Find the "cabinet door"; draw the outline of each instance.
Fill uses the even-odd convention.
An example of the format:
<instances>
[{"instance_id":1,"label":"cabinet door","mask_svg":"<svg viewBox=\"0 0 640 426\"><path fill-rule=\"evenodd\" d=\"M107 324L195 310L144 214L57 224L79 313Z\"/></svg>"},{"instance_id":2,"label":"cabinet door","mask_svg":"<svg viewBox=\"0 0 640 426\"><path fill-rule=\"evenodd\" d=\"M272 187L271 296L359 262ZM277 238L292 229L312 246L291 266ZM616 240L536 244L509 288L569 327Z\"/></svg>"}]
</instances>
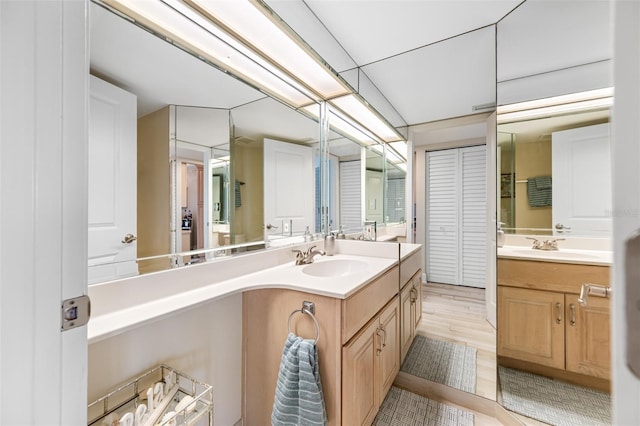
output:
<instances>
[{"instance_id":1,"label":"cabinet door","mask_svg":"<svg viewBox=\"0 0 640 426\"><path fill-rule=\"evenodd\" d=\"M403 362L408 351L415 336L414 329L414 317L415 305L412 301L413 286L410 283L405 286L400 295L401 313L401 331L400 329L401 362Z\"/></svg>"},{"instance_id":2,"label":"cabinet door","mask_svg":"<svg viewBox=\"0 0 640 426\"><path fill-rule=\"evenodd\" d=\"M606 379L610 379L610 299L600 298L593 297L589 298L587 306L582 306L577 302L578 295L569 294L565 295L566 303L566 370Z\"/></svg>"},{"instance_id":3,"label":"cabinet door","mask_svg":"<svg viewBox=\"0 0 640 426\"><path fill-rule=\"evenodd\" d=\"M565 369L564 346L564 294L560 293L499 286L498 291L499 305L498 316L498 355L544 365L560 369Z\"/></svg>"},{"instance_id":4,"label":"cabinet door","mask_svg":"<svg viewBox=\"0 0 640 426\"><path fill-rule=\"evenodd\" d=\"M378 344L381 349L379 356L379 370L378 372L380 376L378 392L378 404L381 404L392 384L399 370L400 364L400 348L399 344L400 340L400 316L399 301L396 296L380 314L380 325L377 337L382 341Z\"/></svg>"},{"instance_id":5,"label":"cabinet door","mask_svg":"<svg viewBox=\"0 0 640 426\"><path fill-rule=\"evenodd\" d=\"M343 346L342 396L342 425L354 425L371 424L378 410L377 391L378 385L378 341L375 336L379 326L378 319L372 321L347 345Z\"/></svg>"},{"instance_id":6,"label":"cabinet door","mask_svg":"<svg viewBox=\"0 0 640 426\"><path fill-rule=\"evenodd\" d=\"M421 270L417 270L419 271L413 276L412 281L413 286L415 289L414 297L415 301L414 304L414 308L415 314L413 318L414 324L414 330L420 325L422 314L422 289Z\"/></svg>"}]
</instances>

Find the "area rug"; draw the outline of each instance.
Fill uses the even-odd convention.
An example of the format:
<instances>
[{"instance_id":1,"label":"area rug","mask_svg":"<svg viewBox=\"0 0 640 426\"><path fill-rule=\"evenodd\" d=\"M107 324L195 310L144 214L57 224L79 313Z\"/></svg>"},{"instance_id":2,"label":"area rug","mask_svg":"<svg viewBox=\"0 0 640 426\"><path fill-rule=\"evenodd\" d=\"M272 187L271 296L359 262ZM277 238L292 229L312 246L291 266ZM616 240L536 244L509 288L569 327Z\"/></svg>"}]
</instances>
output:
<instances>
[{"instance_id":1,"label":"area rug","mask_svg":"<svg viewBox=\"0 0 640 426\"><path fill-rule=\"evenodd\" d=\"M552 425L563 426L604 425L611 425L611 407L610 394L578 386L522 371L499 366L498 371L503 406L507 409L526 416Z\"/></svg>"},{"instance_id":2,"label":"area rug","mask_svg":"<svg viewBox=\"0 0 640 426\"><path fill-rule=\"evenodd\" d=\"M432 339L419 335L413 341L400 371L470 393L475 393L476 387L476 349L468 346Z\"/></svg>"},{"instance_id":3,"label":"area rug","mask_svg":"<svg viewBox=\"0 0 640 426\"><path fill-rule=\"evenodd\" d=\"M430 400L426 398L394 386L393 385L384 400L373 422L373 426L397 426L418 425L441 426L457 425L462 426L472 426L474 423L474 417L473 413Z\"/></svg>"}]
</instances>

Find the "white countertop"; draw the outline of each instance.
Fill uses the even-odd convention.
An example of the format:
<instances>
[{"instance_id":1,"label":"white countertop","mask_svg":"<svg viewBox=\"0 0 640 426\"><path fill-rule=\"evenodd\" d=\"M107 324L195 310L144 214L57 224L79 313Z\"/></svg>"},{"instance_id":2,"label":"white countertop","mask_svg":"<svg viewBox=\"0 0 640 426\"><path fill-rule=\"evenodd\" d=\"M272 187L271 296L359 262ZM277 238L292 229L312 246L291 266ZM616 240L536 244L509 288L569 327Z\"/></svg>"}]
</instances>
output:
<instances>
[{"instance_id":1,"label":"white countertop","mask_svg":"<svg viewBox=\"0 0 640 426\"><path fill-rule=\"evenodd\" d=\"M549 262L579 264L608 266L612 264L613 259L613 255L612 251L600 250L591 250L569 249L560 248L559 250L535 250L528 246L505 246L497 249L497 254L498 258L503 258Z\"/></svg>"},{"instance_id":2,"label":"white countertop","mask_svg":"<svg viewBox=\"0 0 640 426\"><path fill-rule=\"evenodd\" d=\"M304 266L298 266L291 262L216 282L212 279L212 283L197 286L185 291L176 283L174 293L161 295L155 299L153 294L148 294L143 303L136 303L128 306L123 305L122 309L109 309L91 317L88 326L88 335L89 343L99 341L132 328L158 319L182 310L190 308L243 291L265 288L278 288L289 289L343 299L347 298L398 263L398 258L391 258L342 254L331 256L316 257L314 264L318 264L338 260L350 260L359 262L360 269L346 275L326 277L313 276L303 272ZM108 290L101 290L100 297L107 298L121 298L122 294L116 290L110 295ZM127 291L136 291L134 286Z\"/></svg>"}]
</instances>

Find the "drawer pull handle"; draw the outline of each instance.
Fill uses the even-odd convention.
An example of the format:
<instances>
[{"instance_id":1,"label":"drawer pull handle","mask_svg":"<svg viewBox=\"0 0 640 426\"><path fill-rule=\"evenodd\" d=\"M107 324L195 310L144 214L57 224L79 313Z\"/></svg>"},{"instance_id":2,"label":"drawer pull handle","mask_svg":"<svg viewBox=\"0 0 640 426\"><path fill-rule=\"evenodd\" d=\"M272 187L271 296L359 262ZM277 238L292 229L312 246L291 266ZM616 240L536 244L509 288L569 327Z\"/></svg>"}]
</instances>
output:
<instances>
[{"instance_id":1,"label":"drawer pull handle","mask_svg":"<svg viewBox=\"0 0 640 426\"><path fill-rule=\"evenodd\" d=\"M376 356L380 356L379 355L382 351L382 340L381 333L383 330L379 328L379 329L376 330L376 336L378 337L377 341Z\"/></svg>"},{"instance_id":2,"label":"drawer pull handle","mask_svg":"<svg viewBox=\"0 0 640 426\"><path fill-rule=\"evenodd\" d=\"M570 304L570 311L571 317L570 322L570 326L575 326L576 322L576 311L574 303Z\"/></svg>"},{"instance_id":3,"label":"drawer pull handle","mask_svg":"<svg viewBox=\"0 0 640 426\"><path fill-rule=\"evenodd\" d=\"M557 316L556 321L557 324L561 324L562 320L562 308L561 303L557 302L556 305Z\"/></svg>"},{"instance_id":4,"label":"drawer pull handle","mask_svg":"<svg viewBox=\"0 0 640 426\"><path fill-rule=\"evenodd\" d=\"M588 296L595 296L599 297L608 298L611 294L612 290L610 286L599 285L595 284L588 283L584 283L581 288L580 295L578 299L579 304L586 307L588 300Z\"/></svg>"}]
</instances>

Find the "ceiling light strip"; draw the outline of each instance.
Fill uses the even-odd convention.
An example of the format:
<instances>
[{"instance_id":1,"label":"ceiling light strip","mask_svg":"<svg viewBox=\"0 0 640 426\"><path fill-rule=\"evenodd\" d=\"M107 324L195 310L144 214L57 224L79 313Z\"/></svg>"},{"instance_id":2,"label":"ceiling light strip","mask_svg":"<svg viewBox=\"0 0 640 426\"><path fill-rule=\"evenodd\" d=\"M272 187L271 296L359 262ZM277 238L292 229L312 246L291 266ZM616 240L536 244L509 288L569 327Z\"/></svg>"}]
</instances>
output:
<instances>
[{"instance_id":1,"label":"ceiling light strip","mask_svg":"<svg viewBox=\"0 0 640 426\"><path fill-rule=\"evenodd\" d=\"M609 87L607 88L597 89L589 91L581 92L534 100L499 106L497 108L497 114L502 114L526 110L535 109L564 104L571 104L573 103L613 97L614 91L614 87Z\"/></svg>"},{"instance_id":2,"label":"ceiling light strip","mask_svg":"<svg viewBox=\"0 0 640 426\"><path fill-rule=\"evenodd\" d=\"M518 110L506 113L501 113L497 115L497 123L501 124L551 116L561 114L568 114L593 110L608 108L613 105L613 98L602 98L548 106L524 110Z\"/></svg>"},{"instance_id":3,"label":"ceiling light strip","mask_svg":"<svg viewBox=\"0 0 640 426\"><path fill-rule=\"evenodd\" d=\"M394 142L404 140L398 132L391 126L384 121L380 116L373 112L371 108L362 100L354 94L351 94L332 99L329 102L344 113L379 137L383 142Z\"/></svg>"},{"instance_id":4,"label":"ceiling light strip","mask_svg":"<svg viewBox=\"0 0 640 426\"><path fill-rule=\"evenodd\" d=\"M334 73L312 53L310 48L297 37L292 36L292 32L264 3L245 0L224 1L214 0L184 0L185 3L258 53L264 58L285 71L319 95L324 99L348 93L352 90Z\"/></svg>"},{"instance_id":5,"label":"ceiling light strip","mask_svg":"<svg viewBox=\"0 0 640 426\"><path fill-rule=\"evenodd\" d=\"M306 89L300 86L278 70L258 57L251 58L246 52L240 52L241 45L231 46L230 39L224 40L225 35L206 21L198 22L199 16L191 11L192 16L184 15L175 7L180 5L170 1L101 0L104 4L128 16L144 27L162 36L195 55L215 65L222 70L226 72L231 69L234 74L249 84L286 103L301 106L314 101L305 93Z\"/></svg>"}]
</instances>

